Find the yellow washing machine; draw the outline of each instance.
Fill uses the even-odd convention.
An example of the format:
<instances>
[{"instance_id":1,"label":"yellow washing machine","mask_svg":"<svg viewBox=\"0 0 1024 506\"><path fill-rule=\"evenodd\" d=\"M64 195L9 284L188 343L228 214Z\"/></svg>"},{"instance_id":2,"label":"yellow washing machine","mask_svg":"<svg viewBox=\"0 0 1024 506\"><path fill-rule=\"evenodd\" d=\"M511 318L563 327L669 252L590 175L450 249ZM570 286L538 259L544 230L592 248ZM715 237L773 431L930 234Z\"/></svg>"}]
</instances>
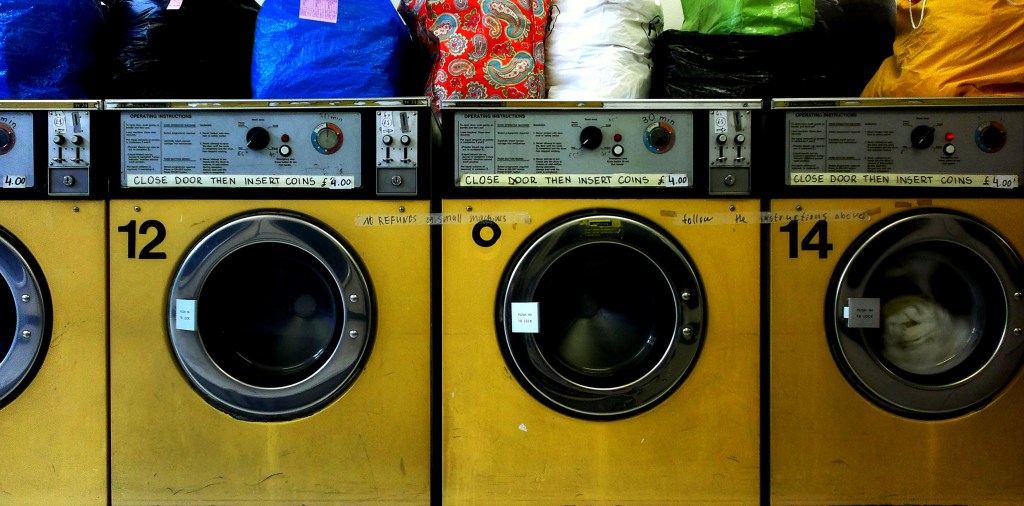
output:
<instances>
[{"instance_id":1,"label":"yellow washing machine","mask_svg":"<svg viewBox=\"0 0 1024 506\"><path fill-rule=\"evenodd\" d=\"M759 202L751 197L750 137L760 105L757 101L614 101L595 103L540 101L455 101L442 103L442 138L448 163L436 173L435 196L440 192L441 340L441 492L444 504L641 504L714 502L757 503L759 496Z\"/></svg>"},{"instance_id":2,"label":"yellow washing machine","mask_svg":"<svg viewBox=\"0 0 1024 506\"><path fill-rule=\"evenodd\" d=\"M770 485L773 504L1018 504L1024 501L1024 436L1018 428L1024 415L1024 380L1020 371L1024 349L1024 219L1020 181L1024 171L1024 99L858 99L854 100L775 100L771 125L786 135L782 185L765 221L770 222Z\"/></svg>"},{"instance_id":3,"label":"yellow washing machine","mask_svg":"<svg viewBox=\"0 0 1024 506\"><path fill-rule=\"evenodd\" d=\"M113 175L110 218L111 493L113 504L359 503L364 505L430 502L430 287L428 171L431 115L425 99L384 99L355 101L198 103L194 102L107 102L106 108L115 112L121 141L120 173Z\"/></svg>"},{"instance_id":4,"label":"yellow washing machine","mask_svg":"<svg viewBox=\"0 0 1024 506\"><path fill-rule=\"evenodd\" d=\"M107 503L107 318L105 245L106 209L102 177L94 177L92 124L100 102L0 101L0 318L5 330L0 336L0 452L8 463L0 473L0 498L17 504L61 504L71 500L82 505Z\"/></svg>"}]
</instances>

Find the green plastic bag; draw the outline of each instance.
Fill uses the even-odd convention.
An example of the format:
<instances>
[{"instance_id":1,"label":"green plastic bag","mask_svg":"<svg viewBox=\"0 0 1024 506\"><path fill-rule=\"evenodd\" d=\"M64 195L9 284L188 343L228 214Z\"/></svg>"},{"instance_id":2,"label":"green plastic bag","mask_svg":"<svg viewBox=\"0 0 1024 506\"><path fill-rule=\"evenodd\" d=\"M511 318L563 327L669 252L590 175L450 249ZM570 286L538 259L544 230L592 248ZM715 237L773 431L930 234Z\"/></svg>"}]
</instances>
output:
<instances>
[{"instance_id":1,"label":"green plastic bag","mask_svg":"<svg viewBox=\"0 0 1024 506\"><path fill-rule=\"evenodd\" d=\"M815 21L815 0L682 0L684 20L682 30L711 34L736 34L779 35L812 29Z\"/></svg>"}]
</instances>

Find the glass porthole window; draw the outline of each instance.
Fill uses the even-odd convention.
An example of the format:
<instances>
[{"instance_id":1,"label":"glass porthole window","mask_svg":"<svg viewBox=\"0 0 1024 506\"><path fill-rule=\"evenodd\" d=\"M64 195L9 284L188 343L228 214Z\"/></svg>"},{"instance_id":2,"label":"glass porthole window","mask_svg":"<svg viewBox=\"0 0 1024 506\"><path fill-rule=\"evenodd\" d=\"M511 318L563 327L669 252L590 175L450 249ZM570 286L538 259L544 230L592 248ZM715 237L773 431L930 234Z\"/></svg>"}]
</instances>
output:
<instances>
[{"instance_id":1,"label":"glass porthole window","mask_svg":"<svg viewBox=\"0 0 1024 506\"><path fill-rule=\"evenodd\" d=\"M227 221L202 237L183 259L174 279L169 299L169 320L171 343L179 363L193 385L213 405L237 418L253 420L285 420L312 414L346 390L355 379L371 348L374 329L374 300L368 276L350 247L326 228L305 217L280 213L264 213L244 216Z\"/></svg>"},{"instance_id":2,"label":"glass porthole window","mask_svg":"<svg viewBox=\"0 0 1024 506\"><path fill-rule=\"evenodd\" d=\"M553 221L525 241L506 268L497 301L497 332L500 346L510 369L525 389L542 402L563 413L582 418L609 419L638 415L668 397L682 382L696 360L706 332L706 314L703 287L693 263L679 244L661 228L639 217L619 212L596 212L568 216Z\"/></svg>"},{"instance_id":3,"label":"glass porthole window","mask_svg":"<svg viewBox=\"0 0 1024 506\"><path fill-rule=\"evenodd\" d=\"M1024 314L1019 295L1024 270L1016 253L995 230L974 218L958 213L933 210L899 215L868 231L842 258L829 294L826 326L834 358L851 383L871 401L888 410L907 417L925 419L951 418L983 407L1017 374L1024 351L1024 338L1016 334L1024 323Z\"/></svg>"}]
</instances>

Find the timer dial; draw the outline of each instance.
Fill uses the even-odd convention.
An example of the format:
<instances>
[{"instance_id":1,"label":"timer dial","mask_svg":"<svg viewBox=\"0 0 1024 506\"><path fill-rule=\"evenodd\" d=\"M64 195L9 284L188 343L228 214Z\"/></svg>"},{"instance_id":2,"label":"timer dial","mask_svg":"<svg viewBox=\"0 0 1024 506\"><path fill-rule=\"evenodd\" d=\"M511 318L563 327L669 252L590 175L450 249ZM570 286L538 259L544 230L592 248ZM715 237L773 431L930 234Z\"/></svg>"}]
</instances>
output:
<instances>
[{"instance_id":1,"label":"timer dial","mask_svg":"<svg viewBox=\"0 0 1024 506\"><path fill-rule=\"evenodd\" d=\"M5 123L0 123L0 155L6 154L12 150L15 144L15 134L13 128Z\"/></svg>"},{"instance_id":2,"label":"timer dial","mask_svg":"<svg viewBox=\"0 0 1024 506\"><path fill-rule=\"evenodd\" d=\"M674 129L668 124L663 122L660 122L649 125L646 129L644 135L644 141L646 146L651 152L659 154L668 152L674 146Z\"/></svg>"},{"instance_id":3,"label":"timer dial","mask_svg":"<svg viewBox=\"0 0 1024 506\"><path fill-rule=\"evenodd\" d=\"M987 153L994 153L1000 151L1005 146L1007 139L1007 134L1005 128L1001 123L991 121L980 124L976 130L975 137L976 143L981 150Z\"/></svg>"},{"instance_id":4,"label":"timer dial","mask_svg":"<svg viewBox=\"0 0 1024 506\"><path fill-rule=\"evenodd\" d=\"M311 141L314 148L322 154L332 154L338 151L341 147L343 143L343 134L341 129L334 123L327 122L321 124L314 128L311 137Z\"/></svg>"}]
</instances>

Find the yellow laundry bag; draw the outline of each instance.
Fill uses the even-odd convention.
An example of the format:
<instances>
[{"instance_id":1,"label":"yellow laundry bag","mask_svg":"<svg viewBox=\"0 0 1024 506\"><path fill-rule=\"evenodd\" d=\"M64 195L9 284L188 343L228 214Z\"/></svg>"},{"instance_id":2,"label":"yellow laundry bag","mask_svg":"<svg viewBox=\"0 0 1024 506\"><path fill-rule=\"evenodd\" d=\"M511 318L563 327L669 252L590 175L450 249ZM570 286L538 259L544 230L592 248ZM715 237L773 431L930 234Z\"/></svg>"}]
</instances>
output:
<instances>
[{"instance_id":1,"label":"yellow laundry bag","mask_svg":"<svg viewBox=\"0 0 1024 506\"><path fill-rule=\"evenodd\" d=\"M861 93L865 97L933 97L999 95L1024 95L1024 0L896 0L896 35L893 47L893 55L886 59Z\"/></svg>"}]
</instances>

